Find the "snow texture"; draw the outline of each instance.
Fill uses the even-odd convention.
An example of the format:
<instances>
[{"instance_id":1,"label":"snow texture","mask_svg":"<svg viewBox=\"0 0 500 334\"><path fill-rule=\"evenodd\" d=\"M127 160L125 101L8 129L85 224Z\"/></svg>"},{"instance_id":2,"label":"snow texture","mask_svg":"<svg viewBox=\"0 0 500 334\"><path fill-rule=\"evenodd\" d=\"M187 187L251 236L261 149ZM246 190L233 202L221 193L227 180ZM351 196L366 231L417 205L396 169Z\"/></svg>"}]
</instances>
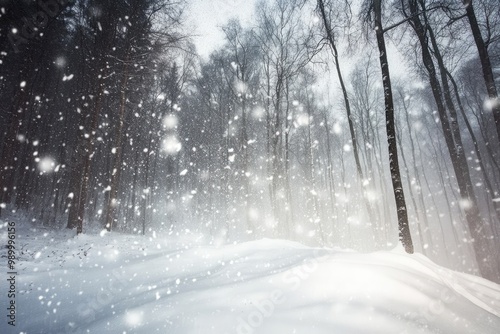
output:
<instances>
[{"instance_id":1,"label":"snow texture","mask_svg":"<svg viewBox=\"0 0 500 334\"><path fill-rule=\"evenodd\" d=\"M171 334L280 333L328 334L335 333L460 333L497 334L500 327L500 286L487 280L440 267L421 254L407 255L401 249L365 254L345 250L313 248L289 241L267 239L217 247L201 236L190 234L173 238L152 231L148 237L96 231L75 237L74 231L37 228L17 222L17 316L15 329L8 325L4 319L0 324L0 333L167 333ZM7 241L7 223L1 223L1 241L4 246ZM5 294L7 281L1 279L1 292ZM5 295L0 307L6 312ZM5 262L6 249L2 247L1 256Z\"/></svg>"}]
</instances>

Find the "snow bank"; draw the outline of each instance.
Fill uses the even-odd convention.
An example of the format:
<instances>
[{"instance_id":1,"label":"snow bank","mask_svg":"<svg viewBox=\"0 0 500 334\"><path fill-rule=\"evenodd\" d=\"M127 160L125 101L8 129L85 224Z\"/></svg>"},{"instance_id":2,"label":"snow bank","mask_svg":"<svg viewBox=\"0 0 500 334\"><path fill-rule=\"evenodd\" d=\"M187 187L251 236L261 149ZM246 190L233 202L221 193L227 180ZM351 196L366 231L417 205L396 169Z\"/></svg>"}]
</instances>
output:
<instances>
[{"instance_id":1,"label":"snow bank","mask_svg":"<svg viewBox=\"0 0 500 334\"><path fill-rule=\"evenodd\" d=\"M348 251L309 248L294 242L267 239L219 247L200 244L197 240L187 238L180 240L106 233L75 237L69 232L29 228L18 224L16 240L18 247L16 308L16 328L8 326L4 315L0 325L0 333L183 333L236 333L302 333L306 334L335 333L498 333L500 328L500 286L484 279L442 268L418 253L410 256L398 251L364 254ZM7 241L6 224L1 224L2 245ZM1 292L5 294L7 281L1 279ZM2 248L2 261L5 262L6 249ZM5 298L2 294L2 309L6 310Z\"/></svg>"}]
</instances>

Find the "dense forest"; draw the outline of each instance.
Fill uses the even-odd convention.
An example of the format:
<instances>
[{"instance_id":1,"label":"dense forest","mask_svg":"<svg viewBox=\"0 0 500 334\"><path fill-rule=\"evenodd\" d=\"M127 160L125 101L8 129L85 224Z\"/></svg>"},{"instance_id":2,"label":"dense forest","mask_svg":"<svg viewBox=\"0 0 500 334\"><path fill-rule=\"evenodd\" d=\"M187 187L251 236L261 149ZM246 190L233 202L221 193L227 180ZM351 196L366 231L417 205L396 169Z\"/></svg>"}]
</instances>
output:
<instances>
[{"instance_id":1,"label":"dense forest","mask_svg":"<svg viewBox=\"0 0 500 334\"><path fill-rule=\"evenodd\" d=\"M164 233L173 234L198 233L216 244L267 237L294 240L311 245L369 251L394 248L400 239L407 251L422 253L440 264L500 282L500 105L500 3L496 0L262 0L257 2L250 26L232 18L222 27L225 43L206 58L197 55L193 30L185 23L191 4L182 0L4 0L0 2L0 216L23 212L37 225L76 229L76 234L94 228L137 234Z\"/></svg>"}]
</instances>

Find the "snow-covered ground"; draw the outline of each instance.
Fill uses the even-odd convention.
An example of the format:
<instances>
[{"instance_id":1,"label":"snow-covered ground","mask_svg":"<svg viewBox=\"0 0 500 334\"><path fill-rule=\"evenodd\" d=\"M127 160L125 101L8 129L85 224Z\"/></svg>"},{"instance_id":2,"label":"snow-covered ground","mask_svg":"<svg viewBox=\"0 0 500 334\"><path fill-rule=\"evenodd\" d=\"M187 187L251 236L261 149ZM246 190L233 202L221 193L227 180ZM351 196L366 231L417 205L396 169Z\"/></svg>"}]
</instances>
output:
<instances>
[{"instance_id":1,"label":"snow-covered ground","mask_svg":"<svg viewBox=\"0 0 500 334\"><path fill-rule=\"evenodd\" d=\"M0 333L154 333L182 334L195 333L212 334L239 333L302 333L306 334L335 333L493 333L500 333L500 286L484 279L446 269L435 264L420 254L408 255L399 250L366 254L342 250L310 248L294 242L267 239L233 245L212 246L202 238L193 235L180 237L156 235L136 236L113 233L90 233L76 237L73 231L35 228L17 221L16 226L15 300L16 310L16 327L8 326L7 293L9 288L7 261L7 223L1 223L2 262L1 297L2 319L0 325Z\"/></svg>"}]
</instances>

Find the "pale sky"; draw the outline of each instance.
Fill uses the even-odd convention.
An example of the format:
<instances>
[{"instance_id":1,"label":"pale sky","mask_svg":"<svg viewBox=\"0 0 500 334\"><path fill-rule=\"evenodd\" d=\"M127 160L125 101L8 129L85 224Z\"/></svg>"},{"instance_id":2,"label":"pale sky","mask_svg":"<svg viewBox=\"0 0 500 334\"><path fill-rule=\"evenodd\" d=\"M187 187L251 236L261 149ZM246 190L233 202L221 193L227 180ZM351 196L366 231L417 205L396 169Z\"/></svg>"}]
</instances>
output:
<instances>
[{"instance_id":1,"label":"pale sky","mask_svg":"<svg viewBox=\"0 0 500 334\"><path fill-rule=\"evenodd\" d=\"M252 25L253 13L256 0L189 0L189 6L187 10L188 25L194 27L194 31L189 33L196 35L193 39L199 54L206 59L211 52L222 45L224 36L220 28L231 18L239 18L243 26L247 26Z\"/></svg>"},{"instance_id":2,"label":"pale sky","mask_svg":"<svg viewBox=\"0 0 500 334\"><path fill-rule=\"evenodd\" d=\"M239 18L243 27L253 26L254 22L254 9L258 0L188 0L188 6L186 10L187 27L191 27L192 31L187 31L193 37L198 53L203 59L207 60L211 52L221 47L224 43L224 34L220 28L227 23L230 18ZM406 70L403 57L393 45L389 39L387 39L391 73L392 75L405 77ZM344 76L346 76L352 69L359 56L347 56L343 54L341 62ZM371 46L361 45L361 48L370 47L377 62L378 51L375 44ZM334 85L337 82L336 75L333 70L332 72ZM365 53L361 50L361 54Z\"/></svg>"}]
</instances>

